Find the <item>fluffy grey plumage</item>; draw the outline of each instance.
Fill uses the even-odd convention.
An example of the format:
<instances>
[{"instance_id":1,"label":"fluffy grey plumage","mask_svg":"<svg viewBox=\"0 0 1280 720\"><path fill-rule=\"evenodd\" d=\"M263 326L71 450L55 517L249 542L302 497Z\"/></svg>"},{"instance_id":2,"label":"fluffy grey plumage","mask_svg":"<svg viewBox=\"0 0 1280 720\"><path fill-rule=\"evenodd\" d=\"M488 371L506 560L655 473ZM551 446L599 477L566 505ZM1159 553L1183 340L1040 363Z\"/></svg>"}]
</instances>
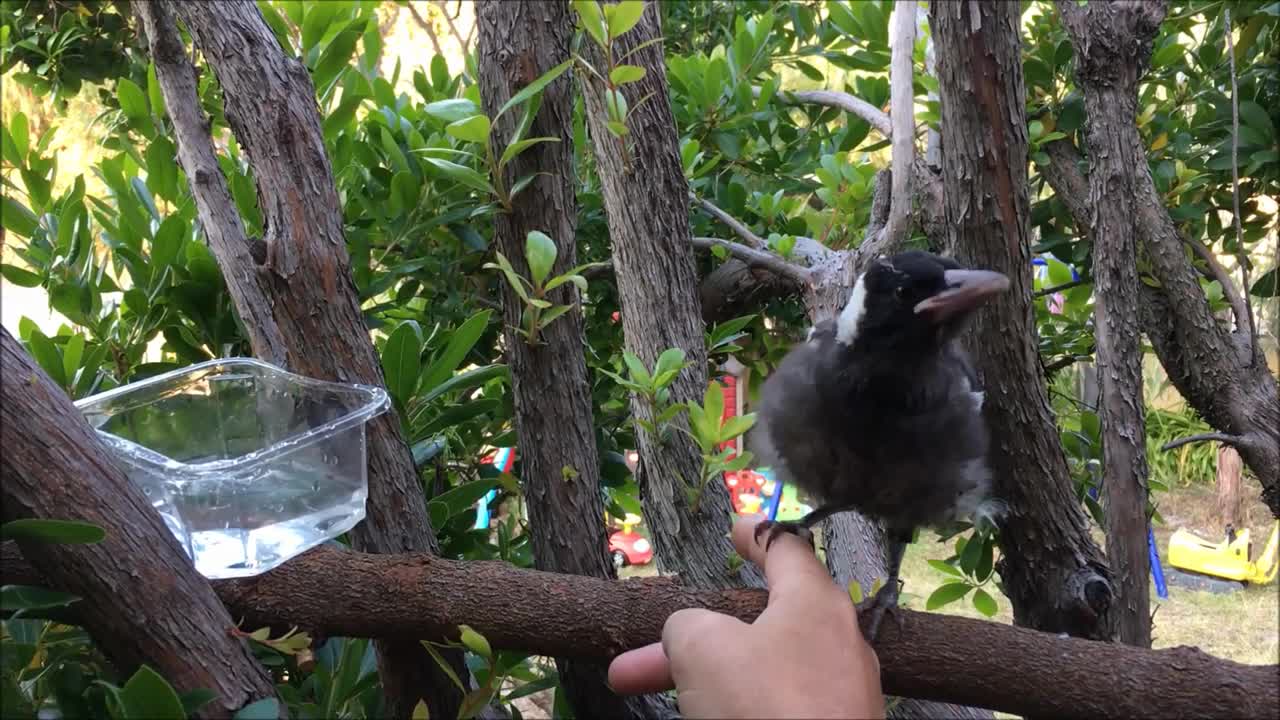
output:
<instances>
[{"instance_id":1,"label":"fluffy grey plumage","mask_svg":"<svg viewBox=\"0 0 1280 720\"><path fill-rule=\"evenodd\" d=\"M889 563L893 598L881 598L881 606L896 602L897 574L902 548L917 527L942 525L985 512L996 504L990 501L989 433L981 413L983 397L972 363L956 338L967 318L984 300L1008 287L1008 279L997 273L963 270L952 260L919 251L876 260L860 278L840 316L817 323L804 342L794 347L764 383L752 443L761 465L772 466L780 477L818 498L818 508L800 521L765 523L759 532L803 531L830 514L851 509L882 523L895 546Z\"/></svg>"}]
</instances>

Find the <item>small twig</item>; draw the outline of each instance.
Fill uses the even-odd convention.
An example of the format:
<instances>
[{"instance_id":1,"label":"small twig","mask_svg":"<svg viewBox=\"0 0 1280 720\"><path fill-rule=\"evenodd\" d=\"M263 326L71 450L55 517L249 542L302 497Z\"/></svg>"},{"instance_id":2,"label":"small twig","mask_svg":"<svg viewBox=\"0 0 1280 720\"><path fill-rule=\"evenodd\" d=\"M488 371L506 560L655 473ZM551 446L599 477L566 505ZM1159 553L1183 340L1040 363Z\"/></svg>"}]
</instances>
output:
<instances>
[{"instance_id":1,"label":"small twig","mask_svg":"<svg viewBox=\"0 0 1280 720\"><path fill-rule=\"evenodd\" d=\"M1236 446L1241 443L1243 439L1242 436L1218 432L1209 432L1189 436L1173 440L1163 446L1161 451L1168 451L1187 444L1199 442L1215 441L1232 446Z\"/></svg>"},{"instance_id":2,"label":"small twig","mask_svg":"<svg viewBox=\"0 0 1280 720\"><path fill-rule=\"evenodd\" d=\"M892 185L890 210L888 220L876 240L877 252L898 247L910 237L912 205L913 166L915 157L913 104L914 100L912 55L915 41L916 19L912 5L904 2L896 4L892 42L891 75L892 169Z\"/></svg>"},{"instance_id":3,"label":"small twig","mask_svg":"<svg viewBox=\"0 0 1280 720\"><path fill-rule=\"evenodd\" d=\"M447 25L452 35L458 42L464 55L467 53L468 49L467 41L463 39L452 17L450 17L445 0L438 0L437 5L441 11Z\"/></svg>"},{"instance_id":4,"label":"small twig","mask_svg":"<svg viewBox=\"0 0 1280 720\"><path fill-rule=\"evenodd\" d=\"M767 242L743 223L709 201L699 197L692 192L689 193L690 199L702 209L728 227L752 248L759 249L767 246Z\"/></svg>"},{"instance_id":5,"label":"small twig","mask_svg":"<svg viewBox=\"0 0 1280 720\"><path fill-rule=\"evenodd\" d=\"M434 49L436 55L443 56L443 51L433 27L417 10L414 6L412 2L405 4L416 23L428 34Z\"/></svg>"},{"instance_id":6,"label":"small twig","mask_svg":"<svg viewBox=\"0 0 1280 720\"><path fill-rule=\"evenodd\" d=\"M1208 276L1220 284L1236 319L1237 331L1243 334L1251 332L1251 313L1246 299L1247 291L1242 294L1228 272L1218 261L1216 257L1207 247L1197 240L1183 234L1182 239L1207 266ZM1252 335L1247 338L1250 342L1246 346L1249 350L1249 355L1252 356Z\"/></svg>"},{"instance_id":7,"label":"small twig","mask_svg":"<svg viewBox=\"0 0 1280 720\"><path fill-rule=\"evenodd\" d=\"M1249 260L1244 248L1240 218L1240 196L1238 159L1239 122L1238 89L1231 14L1229 8L1224 8L1225 32L1231 79L1232 131L1231 147L1233 191L1233 222L1236 239L1236 251L1242 277L1245 317L1241 319L1237 310L1237 320L1248 333L1248 366L1252 367L1257 357L1256 351L1258 334L1252 311L1249 276Z\"/></svg>"},{"instance_id":8,"label":"small twig","mask_svg":"<svg viewBox=\"0 0 1280 720\"><path fill-rule=\"evenodd\" d=\"M807 285L811 280L811 273L808 269L793 263L778 255L746 246L732 241L709 237L692 237L693 246L702 249L709 249L716 246L723 247L734 257L744 262L750 267L756 267L768 270L801 286Z\"/></svg>"},{"instance_id":9,"label":"small twig","mask_svg":"<svg viewBox=\"0 0 1280 720\"><path fill-rule=\"evenodd\" d=\"M1034 293L1034 297L1043 297L1048 296L1083 285L1087 284L1092 282L1092 278L1082 277L1071 281L1039 290Z\"/></svg>"},{"instance_id":10,"label":"small twig","mask_svg":"<svg viewBox=\"0 0 1280 720\"><path fill-rule=\"evenodd\" d=\"M1043 372L1046 376L1065 368L1079 361L1081 358L1074 356L1067 356L1049 363L1042 363Z\"/></svg>"},{"instance_id":11,"label":"small twig","mask_svg":"<svg viewBox=\"0 0 1280 720\"><path fill-rule=\"evenodd\" d=\"M893 126L888 115L866 101L844 92L827 90L799 91L791 91L779 90L775 96L785 104L794 105L811 104L841 109L864 119L886 137L891 139ZM753 95L759 96L760 88L753 88Z\"/></svg>"}]
</instances>

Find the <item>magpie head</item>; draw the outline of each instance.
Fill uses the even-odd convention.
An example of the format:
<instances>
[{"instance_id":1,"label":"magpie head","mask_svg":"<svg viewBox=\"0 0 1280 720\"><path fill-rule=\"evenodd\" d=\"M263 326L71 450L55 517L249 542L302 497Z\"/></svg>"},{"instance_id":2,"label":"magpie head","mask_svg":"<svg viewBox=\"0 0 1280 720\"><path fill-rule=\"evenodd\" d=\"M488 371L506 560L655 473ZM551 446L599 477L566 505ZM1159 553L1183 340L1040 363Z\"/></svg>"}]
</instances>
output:
<instances>
[{"instance_id":1,"label":"magpie head","mask_svg":"<svg viewBox=\"0 0 1280 720\"><path fill-rule=\"evenodd\" d=\"M964 269L952 259L920 251L911 251L875 260L858 279L848 302L835 322L835 339L846 348L859 350L920 353L939 348L957 334L973 311L990 298L1008 288L1009 278L997 272Z\"/></svg>"}]
</instances>

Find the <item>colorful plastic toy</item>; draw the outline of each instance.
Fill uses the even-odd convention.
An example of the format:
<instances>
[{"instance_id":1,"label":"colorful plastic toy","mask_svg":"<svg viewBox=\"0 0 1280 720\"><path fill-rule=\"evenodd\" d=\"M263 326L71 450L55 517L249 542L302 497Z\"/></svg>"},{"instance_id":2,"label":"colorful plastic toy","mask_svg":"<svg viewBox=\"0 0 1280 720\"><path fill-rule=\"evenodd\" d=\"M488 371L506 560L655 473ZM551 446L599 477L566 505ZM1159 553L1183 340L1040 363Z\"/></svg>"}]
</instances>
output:
<instances>
[{"instance_id":1,"label":"colorful plastic toy","mask_svg":"<svg viewBox=\"0 0 1280 720\"><path fill-rule=\"evenodd\" d=\"M1209 578L1259 585L1268 584L1275 579L1280 568L1280 558L1276 555L1280 542L1280 520L1276 520L1267 544L1256 559L1250 561L1251 549L1251 534L1248 528L1238 532L1229 528L1225 539L1217 543L1204 539L1184 528L1180 528L1170 536L1168 548L1168 560L1171 565L1181 571Z\"/></svg>"}]
</instances>

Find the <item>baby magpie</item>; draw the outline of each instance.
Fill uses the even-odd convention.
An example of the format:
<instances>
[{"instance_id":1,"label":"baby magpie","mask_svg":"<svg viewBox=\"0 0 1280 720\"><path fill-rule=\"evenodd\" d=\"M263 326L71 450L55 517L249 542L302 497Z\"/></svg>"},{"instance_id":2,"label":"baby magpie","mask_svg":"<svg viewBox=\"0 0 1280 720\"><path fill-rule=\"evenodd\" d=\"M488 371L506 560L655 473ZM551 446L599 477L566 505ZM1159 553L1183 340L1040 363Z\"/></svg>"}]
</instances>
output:
<instances>
[{"instance_id":1,"label":"baby magpie","mask_svg":"<svg viewBox=\"0 0 1280 720\"><path fill-rule=\"evenodd\" d=\"M987 514L1000 506L989 498L990 472L987 463L989 433L981 413L983 397L973 365L957 339L968 318L980 304L1009 287L1008 278L997 272L964 269L953 260L917 250L874 261L858 279L840 316L817 322L804 342L793 348L763 384L752 443L762 465L771 465L780 478L818 497L818 507L800 520L764 522L756 528L757 538L767 532L766 548L781 531L811 537L809 528L832 514L852 509L883 524L889 540L888 580L872 600L869 639L873 641L884 611L897 605L901 557L917 526L935 526Z\"/></svg>"}]
</instances>

